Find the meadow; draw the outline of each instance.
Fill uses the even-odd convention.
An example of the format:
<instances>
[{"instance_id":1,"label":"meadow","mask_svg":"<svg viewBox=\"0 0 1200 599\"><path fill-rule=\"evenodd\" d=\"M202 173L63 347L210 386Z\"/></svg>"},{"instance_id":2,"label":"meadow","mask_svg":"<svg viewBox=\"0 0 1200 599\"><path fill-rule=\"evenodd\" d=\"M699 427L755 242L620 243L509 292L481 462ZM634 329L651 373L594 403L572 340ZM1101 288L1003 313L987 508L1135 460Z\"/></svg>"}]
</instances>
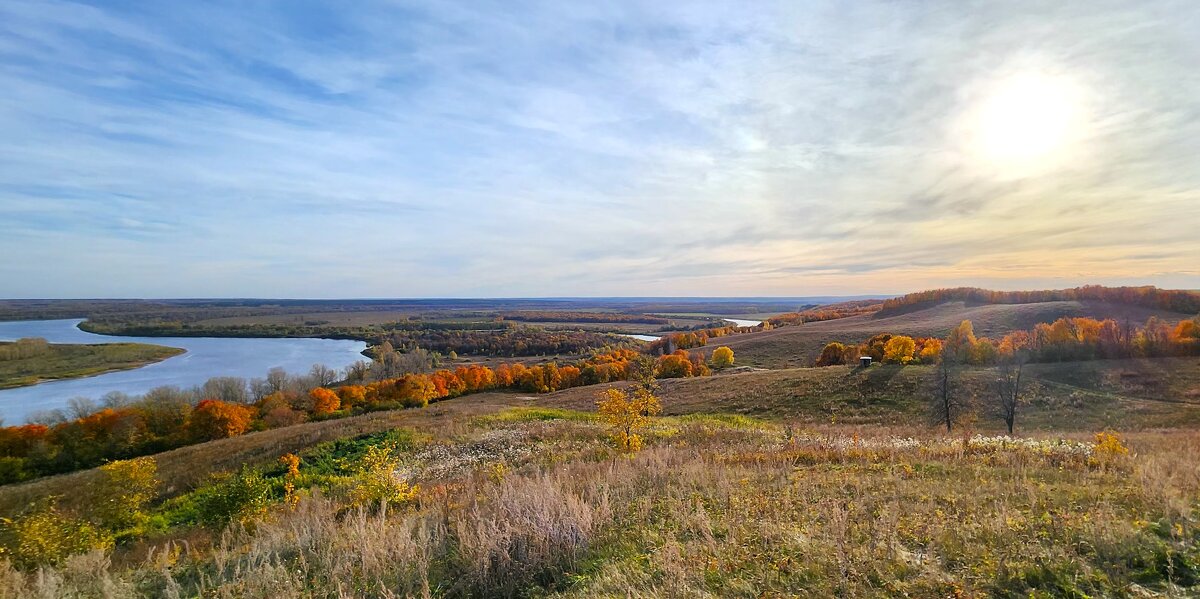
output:
<instances>
[{"instance_id":1,"label":"meadow","mask_svg":"<svg viewBox=\"0 0 1200 599\"><path fill-rule=\"evenodd\" d=\"M420 491L398 505L358 506L340 486L337 456L361 455L390 437L370 434L347 443L317 445L300 455L298 480L311 489L291 505L282 498L280 466L262 469L274 500L255 508L253 516L222 533L207 529L75 556L32 577L10 567L0 571L0 597L104 596L110 597L679 596L1041 596L1140 596L1181 593L1200 582L1200 535L1196 527L1200 437L1193 432L1147 432L1114 437L1081 433L1018 439L968 434L949 438L905 427L809 425L729 415L689 415L658 418L645 433L646 447L633 454L621 453L609 440L606 425L589 412L520 406L458 417L450 427L388 429L403 440L397 471ZM202 503L205 487L155 508L154 517L183 521Z\"/></svg>"}]
</instances>

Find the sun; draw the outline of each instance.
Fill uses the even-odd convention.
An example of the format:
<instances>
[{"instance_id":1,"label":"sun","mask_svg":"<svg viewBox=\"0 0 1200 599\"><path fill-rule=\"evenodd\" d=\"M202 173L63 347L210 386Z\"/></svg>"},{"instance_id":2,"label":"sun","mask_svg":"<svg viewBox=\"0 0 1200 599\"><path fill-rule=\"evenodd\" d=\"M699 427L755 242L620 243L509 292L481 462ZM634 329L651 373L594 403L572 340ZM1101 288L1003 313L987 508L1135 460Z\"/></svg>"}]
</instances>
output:
<instances>
[{"instance_id":1,"label":"sun","mask_svg":"<svg viewBox=\"0 0 1200 599\"><path fill-rule=\"evenodd\" d=\"M1077 84L1065 77L1034 73L1023 73L1002 79L985 88L982 98L966 116L966 144L978 165L1003 177L1020 177L1047 170L1068 161L1082 130L1082 95Z\"/></svg>"}]
</instances>

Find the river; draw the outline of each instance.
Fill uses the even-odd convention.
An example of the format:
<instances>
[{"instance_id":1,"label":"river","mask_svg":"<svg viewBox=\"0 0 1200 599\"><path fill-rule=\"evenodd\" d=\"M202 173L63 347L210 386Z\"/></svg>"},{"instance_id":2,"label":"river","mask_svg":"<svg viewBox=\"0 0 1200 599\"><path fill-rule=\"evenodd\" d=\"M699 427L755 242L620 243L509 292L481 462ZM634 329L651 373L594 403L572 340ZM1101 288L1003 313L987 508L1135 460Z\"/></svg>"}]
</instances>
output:
<instances>
[{"instance_id":1,"label":"river","mask_svg":"<svg viewBox=\"0 0 1200 599\"><path fill-rule=\"evenodd\" d=\"M748 320L742 319L724 318L725 321L730 322L739 327L754 327L758 326L763 322L760 320Z\"/></svg>"},{"instance_id":2,"label":"river","mask_svg":"<svg viewBox=\"0 0 1200 599\"><path fill-rule=\"evenodd\" d=\"M97 399L112 390L132 395L141 394L155 387L170 385L186 388L202 384L210 378L220 376L262 378L271 368L279 367L296 374L305 373L316 363L339 369L365 357L360 353L367 345L360 341L307 338L249 338L131 337L98 335L77 329L80 319L66 320L18 321L0 322L0 341L9 341L24 337L42 337L52 343L92 344L129 342L154 344L185 349L186 353L147 366L88 377L46 382L31 386L0 390L0 415L6 424L22 423L34 412L65 407L70 399L81 396Z\"/></svg>"}]
</instances>

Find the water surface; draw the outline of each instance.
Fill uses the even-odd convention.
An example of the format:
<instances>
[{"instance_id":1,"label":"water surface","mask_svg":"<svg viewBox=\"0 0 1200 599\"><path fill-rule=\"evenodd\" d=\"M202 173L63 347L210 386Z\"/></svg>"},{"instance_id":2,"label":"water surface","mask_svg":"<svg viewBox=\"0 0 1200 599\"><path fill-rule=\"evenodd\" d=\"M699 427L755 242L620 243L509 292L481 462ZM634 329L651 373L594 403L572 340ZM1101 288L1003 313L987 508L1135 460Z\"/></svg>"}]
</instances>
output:
<instances>
[{"instance_id":1,"label":"water surface","mask_svg":"<svg viewBox=\"0 0 1200 599\"><path fill-rule=\"evenodd\" d=\"M0 416L8 425L23 422L34 412L65 407L71 398L83 396L96 399L113 390L133 395L141 394L155 387L171 385L187 388L217 376L231 376L247 378L264 377L271 368L280 367L291 373L305 373L315 364L322 364L338 370L364 357L360 353L367 345L360 341L326 339L169 337L133 337L98 335L77 329L81 319L0 322L0 341L9 341L24 337L42 337L53 343L146 343L186 349L186 353L147 366L89 377L46 382L31 386L0 390Z\"/></svg>"},{"instance_id":2,"label":"water surface","mask_svg":"<svg viewBox=\"0 0 1200 599\"><path fill-rule=\"evenodd\" d=\"M754 327L758 326L763 322L760 320L751 320L728 318L724 318L725 321L733 323L735 326L744 327Z\"/></svg>"}]
</instances>

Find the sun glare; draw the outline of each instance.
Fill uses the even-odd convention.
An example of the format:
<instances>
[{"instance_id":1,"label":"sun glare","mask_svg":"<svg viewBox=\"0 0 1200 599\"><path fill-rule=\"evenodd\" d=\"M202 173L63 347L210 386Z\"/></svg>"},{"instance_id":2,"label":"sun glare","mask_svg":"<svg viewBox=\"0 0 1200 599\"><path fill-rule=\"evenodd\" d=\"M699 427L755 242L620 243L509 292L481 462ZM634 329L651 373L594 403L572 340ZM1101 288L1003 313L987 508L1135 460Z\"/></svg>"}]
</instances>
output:
<instances>
[{"instance_id":1,"label":"sun glare","mask_svg":"<svg viewBox=\"0 0 1200 599\"><path fill-rule=\"evenodd\" d=\"M996 83L984 94L984 98L967 117L967 142L971 152L983 167L1005 177L1020 177L1051 168L1069 160L1073 143L1080 133L1082 116L1080 92L1073 82L1063 77L1029 73L1007 78Z\"/></svg>"}]
</instances>

